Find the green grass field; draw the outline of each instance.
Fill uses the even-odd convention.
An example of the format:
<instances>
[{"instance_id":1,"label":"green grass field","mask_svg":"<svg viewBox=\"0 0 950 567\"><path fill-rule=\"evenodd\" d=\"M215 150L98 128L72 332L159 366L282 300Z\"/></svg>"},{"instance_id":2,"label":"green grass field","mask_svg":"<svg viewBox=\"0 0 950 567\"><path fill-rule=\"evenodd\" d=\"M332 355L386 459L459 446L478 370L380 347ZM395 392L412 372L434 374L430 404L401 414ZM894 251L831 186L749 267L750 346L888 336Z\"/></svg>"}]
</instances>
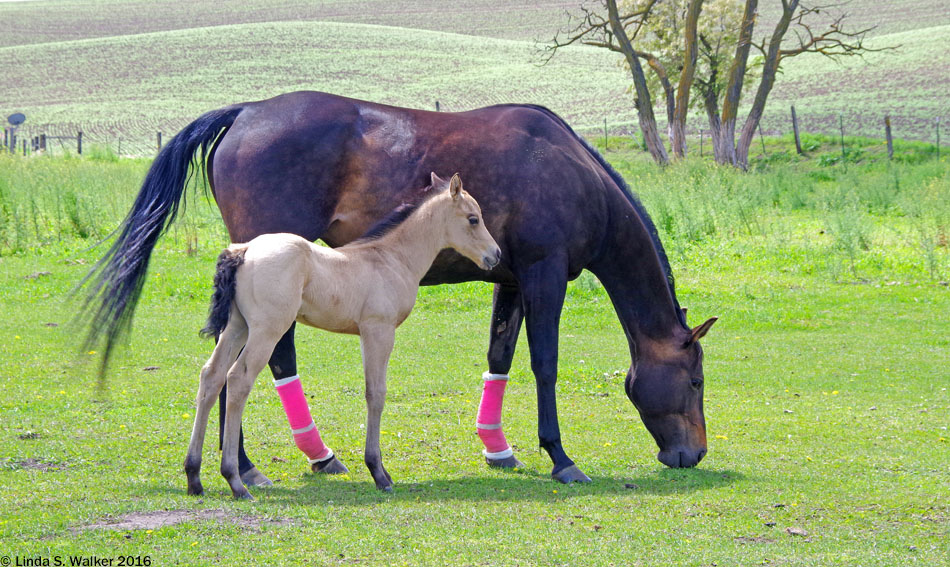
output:
<instances>
[{"instance_id":1,"label":"green grass field","mask_svg":"<svg viewBox=\"0 0 950 567\"><path fill-rule=\"evenodd\" d=\"M948 247L950 169L913 146L898 148L906 163L873 160L878 145L865 142L860 163L834 162L834 143L814 138L811 160L782 157L782 142L770 140L770 159L748 175L693 160L661 172L627 149L608 154L652 213L672 261L680 301L698 321L715 314L721 318L704 342L709 455L696 470L668 470L654 459L655 445L622 392L628 362L623 334L604 292L588 273L571 284L561 326L558 396L564 445L595 483L563 487L549 480L550 460L536 449L536 405L525 340L521 339L505 404L506 431L526 469L511 474L485 468L473 426L481 385L492 288L481 283L423 288L416 311L398 332L383 427L383 455L397 485L394 495L379 494L362 464L364 404L356 338L299 330L300 373L323 436L352 471L344 478L313 476L290 439L277 397L262 375L247 410L248 450L277 486L253 491L257 502L235 502L217 471L217 450L205 447L204 498L187 497L181 464L192 424L197 373L212 347L196 337L206 312L215 255L227 241L216 210L200 197L191 199L186 217L162 240L155 256L130 343L118 356L104 389L96 388L96 352L78 352L82 328L70 323L77 306L68 293L105 249L87 249L122 218L148 165L147 161L0 157L0 342L5 362L0 380L0 554L8 557L149 556L152 565L317 564L423 565L938 565L946 561L950 531L950 421L950 300Z\"/></svg>"}]
</instances>

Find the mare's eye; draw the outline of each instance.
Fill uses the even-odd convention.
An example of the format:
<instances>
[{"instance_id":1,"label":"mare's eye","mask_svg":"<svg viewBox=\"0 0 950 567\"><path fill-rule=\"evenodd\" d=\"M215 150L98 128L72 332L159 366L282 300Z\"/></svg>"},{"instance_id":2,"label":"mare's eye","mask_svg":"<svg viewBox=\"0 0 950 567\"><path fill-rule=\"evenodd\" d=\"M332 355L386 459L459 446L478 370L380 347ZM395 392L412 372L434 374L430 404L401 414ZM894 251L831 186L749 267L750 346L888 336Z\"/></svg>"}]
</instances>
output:
<instances>
[{"instance_id":1,"label":"mare's eye","mask_svg":"<svg viewBox=\"0 0 950 567\"><path fill-rule=\"evenodd\" d=\"M472 225L476 225L480 222L479 221L477 216L470 216L469 218L468 216L469 223Z\"/></svg>"},{"instance_id":2,"label":"mare's eye","mask_svg":"<svg viewBox=\"0 0 950 567\"><path fill-rule=\"evenodd\" d=\"M696 389L698 389L702 387L703 383L703 379L701 378L692 378L691 381L691 385Z\"/></svg>"}]
</instances>

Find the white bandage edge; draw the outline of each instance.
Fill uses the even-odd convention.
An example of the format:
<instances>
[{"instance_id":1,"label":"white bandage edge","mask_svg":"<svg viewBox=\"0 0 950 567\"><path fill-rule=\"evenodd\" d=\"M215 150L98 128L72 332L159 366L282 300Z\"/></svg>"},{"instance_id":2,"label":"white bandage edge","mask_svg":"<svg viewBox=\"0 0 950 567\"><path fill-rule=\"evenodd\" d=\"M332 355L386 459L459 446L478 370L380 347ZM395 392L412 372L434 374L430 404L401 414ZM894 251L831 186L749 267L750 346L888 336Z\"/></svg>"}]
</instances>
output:
<instances>
[{"instance_id":1,"label":"white bandage edge","mask_svg":"<svg viewBox=\"0 0 950 567\"><path fill-rule=\"evenodd\" d=\"M486 450L481 451L486 458L494 460L504 459L513 456L513 449L509 446L508 448L500 452L491 453Z\"/></svg>"},{"instance_id":2,"label":"white bandage edge","mask_svg":"<svg viewBox=\"0 0 950 567\"><path fill-rule=\"evenodd\" d=\"M311 466L317 463L324 462L334 457L333 451L328 446L328 455L322 458L318 459L309 459L308 457L308 462Z\"/></svg>"},{"instance_id":3,"label":"white bandage edge","mask_svg":"<svg viewBox=\"0 0 950 567\"><path fill-rule=\"evenodd\" d=\"M485 371L482 376L484 381L488 381L501 380L505 381L509 380L509 374L495 374Z\"/></svg>"},{"instance_id":4,"label":"white bandage edge","mask_svg":"<svg viewBox=\"0 0 950 567\"><path fill-rule=\"evenodd\" d=\"M279 387L297 380L300 380L300 374L280 379L274 379L274 386Z\"/></svg>"}]
</instances>

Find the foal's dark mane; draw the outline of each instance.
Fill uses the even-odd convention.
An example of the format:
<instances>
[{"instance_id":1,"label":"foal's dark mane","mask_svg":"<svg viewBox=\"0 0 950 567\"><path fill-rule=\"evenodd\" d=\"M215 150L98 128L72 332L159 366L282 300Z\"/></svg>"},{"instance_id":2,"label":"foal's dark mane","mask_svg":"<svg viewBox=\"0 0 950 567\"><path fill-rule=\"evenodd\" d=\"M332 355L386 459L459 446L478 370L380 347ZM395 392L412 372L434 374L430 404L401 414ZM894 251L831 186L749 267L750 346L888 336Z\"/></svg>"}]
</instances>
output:
<instances>
[{"instance_id":1,"label":"foal's dark mane","mask_svg":"<svg viewBox=\"0 0 950 567\"><path fill-rule=\"evenodd\" d=\"M634 208L641 220L647 228L665 274L668 285L678 318L684 327L689 328L685 316L678 302L675 292L675 281L667 255L658 235L655 225L640 200L633 192L620 174L582 137L575 132L562 118L548 108L538 105L527 104L523 106L537 110L552 118L561 125L583 145L588 152L604 169L618 186L624 195Z\"/></svg>"},{"instance_id":2,"label":"foal's dark mane","mask_svg":"<svg viewBox=\"0 0 950 567\"><path fill-rule=\"evenodd\" d=\"M400 204L391 211L383 218L373 225L360 237L349 244L362 244L377 240L388 234L405 221L424 203L438 192L433 190L431 186L423 189L423 194L414 202Z\"/></svg>"}]
</instances>

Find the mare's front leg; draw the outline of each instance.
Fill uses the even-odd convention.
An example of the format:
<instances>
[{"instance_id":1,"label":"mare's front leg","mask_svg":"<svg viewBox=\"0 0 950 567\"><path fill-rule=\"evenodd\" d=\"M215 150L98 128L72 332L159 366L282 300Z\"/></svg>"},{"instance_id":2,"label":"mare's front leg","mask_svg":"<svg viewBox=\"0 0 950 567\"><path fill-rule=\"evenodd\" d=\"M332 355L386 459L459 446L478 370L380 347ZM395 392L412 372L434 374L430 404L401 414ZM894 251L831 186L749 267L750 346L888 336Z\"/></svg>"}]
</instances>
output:
<instances>
[{"instance_id":1,"label":"mare's front leg","mask_svg":"<svg viewBox=\"0 0 950 567\"><path fill-rule=\"evenodd\" d=\"M477 432L485 447L483 453L489 466L503 468L523 467L522 463L515 457L503 433L501 415L504 392L524 314L520 289L516 286L510 285L496 284L494 289L493 304L488 355L488 372L483 375L484 385L476 423Z\"/></svg>"},{"instance_id":2,"label":"mare's front leg","mask_svg":"<svg viewBox=\"0 0 950 567\"><path fill-rule=\"evenodd\" d=\"M557 415L556 392L559 320L566 292L567 280L566 263L558 259L548 258L526 267L519 275L524 304L526 329L529 345L532 369L536 379L539 422L538 427L540 444L548 453L553 462L552 477L562 483L581 482L590 482L590 478L585 475L566 454L562 446Z\"/></svg>"},{"instance_id":3,"label":"mare's front leg","mask_svg":"<svg viewBox=\"0 0 950 567\"><path fill-rule=\"evenodd\" d=\"M382 464L380 444L380 423L386 395L386 376L389 360L394 344L395 326L383 324L360 325L360 338L365 380L367 411L366 438L364 453L364 461L374 480L377 488L388 492L392 490L392 479Z\"/></svg>"}]
</instances>

